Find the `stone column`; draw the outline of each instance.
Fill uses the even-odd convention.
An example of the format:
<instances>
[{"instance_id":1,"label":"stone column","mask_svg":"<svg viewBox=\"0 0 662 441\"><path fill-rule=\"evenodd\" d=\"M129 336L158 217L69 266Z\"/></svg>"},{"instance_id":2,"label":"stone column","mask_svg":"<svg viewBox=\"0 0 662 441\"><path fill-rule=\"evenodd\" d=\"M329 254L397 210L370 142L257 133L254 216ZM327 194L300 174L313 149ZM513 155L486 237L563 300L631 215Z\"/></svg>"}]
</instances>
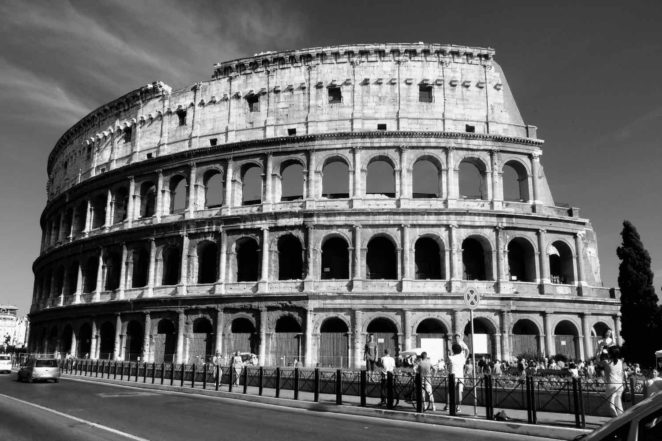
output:
<instances>
[{"instance_id":1,"label":"stone column","mask_svg":"<svg viewBox=\"0 0 662 441\"><path fill-rule=\"evenodd\" d=\"M227 162L226 170L225 183L224 181L225 188L224 186L225 195L223 203L224 207L228 208L232 206L232 194L233 172L233 162L230 158Z\"/></svg>"},{"instance_id":2,"label":"stone column","mask_svg":"<svg viewBox=\"0 0 662 441\"><path fill-rule=\"evenodd\" d=\"M582 295L581 289L585 284L584 256L584 252L583 241L585 233L583 231L575 234L576 263L577 269L577 285L580 291L579 294Z\"/></svg>"},{"instance_id":3,"label":"stone column","mask_svg":"<svg viewBox=\"0 0 662 441\"><path fill-rule=\"evenodd\" d=\"M539 229L538 232L539 266L540 268L540 283L544 285L550 283L550 279L549 262L548 258L546 245L547 241L545 229Z\"/></svg>"},{"instance_id":4,"label":"stone column","mask_svg":"<svg viewBox=\"0 0 662 441\"><path fill-rule=\"evenodd\" d=\"M163 213L163 203L165 190L164 185L164 179L163 172L160 168L157 172L158 174L157 182L155 208L155 215L157 222L160 222L161 217Z\"/></svg>"},{"instance_id":5,"label":"stone column","mask_svg":"<svg viewBox=\"0 0 662 441\"><path fill-rule=\"evenodd\" d=\"M272 192L273 194L273 180L272 176L273 170L273 155L267 153L266 158L265 171L263 177L264 187L264 191L263 210L270 210L270 206L273 201Z\"/></svg>"},{"instance_id":6,"label":"stone column","mask_svg":"<svg viewBox=\"0 0 662 441\"><path fill-rule=\"evenodd\" d=\"M404 350L409 351L412 347L412 311L407 309L403 310L403 314L404 342Z\"/></svg>"},{"instance_id":7,"label":"stone column","mask_svg":"<svg viewBox=\"0 0 662 441\"><path fill-rule=\"evenodd\" d=\"M195 216L196 206L197 187L196 178L196 172L197 168L194 162L190 167L190 174L188 182L188 203L187 212L188 218L192 218Z\"/></svg>"},{"instance_id":8,"label":"stone column","mask_svg":"<svg viewBox=\"0 0 662 441\"><path fill-rule=\"evenodd\" d=\"M457 285L458 281L462 280L462 273L461 250L458 249L460 245L457 240L457 224L450 224L448 227L449 241L448 239L450 254L449 262L450 266L450 273L451 289L453 289L453 284Z\"/></svg>"},{"instance_id":9,"label":"stone column","mask_svg":"<svg viewBox=\"0 0 662 441\"><path fill-rule=\"evenodd\" d=\"M510 359L511 353L510 341L511 325L511 315L509 311L502 310L500 312L501 352L501 360L506 360Z\"/></svg>"},{"instance_id":10,"label":"stone column","mask_svg":"<svg viewBox=\"0 0 662 441\"><path fill-rule=\"evenodd\" d=\"M92 228L93 218L93 211L92 202L91 200L87 200L86 209L86 222L85 224L84 235L88 235ZM56 242L58 238L56 237Z\"/></svg>"},{"instance_id":11,"label":"stone column","mask_svg":"<svg viewBox=\"0 0 662 441\"><path fill-rule=\"evenodd\" d=\"M186 318L184 310L178 310L178 329L177 334L176 357L177 363L184 363L184 352L185 324Z\"/></svg>"},{"instance_id":12,"label":"stone column","mask_svg":"<svg viewBox=\"0 0 662 441\"><path fill-rule=\"evenodd\" d=\"M533 195L533 202L534 206L541 203L540 199L539 180L540 156L541 153L538 152L531 154L532 185Z\"/></svg>"},{"instance_id":13,"label":"stone column","mask_svg":"<svg viewBox=\"0 0 662 441\"><path fill-rule=\"evenodd\" d=\"M313 151L308 152L307 177L307 192L306 199L313 200L317 198L316 186L315 177L315 171L316 165L315 161L316 157Z\"/></svg>"},{"instance_id":14,"label":"stone column","mask_svg":"<svg viewBox=\"0 0 662 441\"><path fill-rule=\"evenodd\" d=\"M259 285L260 283L260 291L268 291L269 269L269 231L268 227L262 227L261 250L261 275Z\"/></svg>"},{"instance_id":15,"label":"stone column","mask_svg":"<svg viewBox=\"0 0 662 441\"><path fill-rule=\"evenodd\" d=\"M464 333L464 328L462 327L461 316L461 312L457 309L453 311L453 324L452 322L453 330L453 335L458 334L462 337Z\"/></svg>"},{"instance_id":16,"label":"stone column","mask_svg":"<svg viewBox=\"0 0 662 441\"><path fill-rule=\"evenodd\" d=\"M153 290L155 282L155 277L156 255L156 249L155 240L153 237L149 239L150 244L149 259L148 278L147 282L147 286L145 294L146 297L151 297L153 294Z\"/></svg>"},{"instance_id":17,"label":"stone column","mask_svg":"<svg viewBox=\"0 0 662 441\"><path fill-rule=\"evenodd\" d=\"M581 322L584 341L584 352L582 355L582 360L588 360L588 358L592 357L594 353L593 343L591 337L591 327L589 323L590 315L585 313L580 313Z\"/></svg>"},{"instance_id":18,"label":"stone column","mask_svg":"<svg viewBox=\"0 0 662 441\"><path fill-rule=\"evenodd\" d=\"M127 257L128 251L125 242L122 242L122 247L120 267L120 281L119 285L118 296L117 295L118 300L124 299L124 294L126 287L126 273Z\"/></svg>"},{"instance_id":19,"label":"stone column","mask_svg":"<svg viewBox=\"0 0 662 441\"><path fill-rule=\"evenodd\" d=\"M614 323L614 339L617 345L622 345L621 330L621 314L619 313L613 317Z\"/></svg>"},{"instance_id":20,"label":"stone column","mask_svg":"<svg viewBox=\"0 0 662 441\"><path fill-rule=\"evenodd\" d=\"M267 362L266 357L267 352L266 347L268 343L267 340L267 312L265 308L261 308L259 312L259 354L258 354L260 365L264 366Z\"/></svg>"},{"instance_id":21,"label":"stone column","mask_svg":"<svg viewBox=\"0 0 662 441\"><path fill-rule=\"evenodd\" d=\"M312 343L313 341L313 322L312 317L313 311L311 306L309 305L306 311L305 316L304 343L305 350L304 361L304 366L309 368L313 366L313 358L314 360L313 347Z\"/></svg>"},{"instance_id":22,"label":"stone column","mask_svg":"<svg viewBox=\"0 0 662 441\"><path fill-rule=\"evenodd\" d=\"M399 148L399 172L400 170L399 179L399 187L395 190L399 193L395 196L401 199L412 199L412 188L410 176L408 176L407 169L407 150L408 146L402 144Z\"/></svg>"},{"instance_id":23,"label":"stone column","mask_svg":"<svg viewBox=\"0 0 662 441\"><path fill-rule=\"evenodd\" d=\"M490 153L491 158L492 180L492 205L493 209L501 209L503 205L503 196L502 173L500 168L499 159L499 150L491 150Z\"/></svg>"},{"instance_id":24,"label":"stone column","mask_svg":"<svg viewBox=\"0 0 662 441\"><path fill-rule=\"evenodd\" d=\"M361 254L362 250L361 237L361 225L354 225L353 238L353 253L354 251L353 260L353 270L352 274L353 284L353 289L360 289L363 272L362 269L362 263Z\"/></svg>"},{"instance_id":25,"label":"stone column","mask_svg":"<svg viewBox=\"0 0 662 441\"><path fill-rule=\"evenodd\" d=\"M182 250L181 254L182 258L180 266L180 282L178 286L178 295L186 295L187 291L188 279L188 274L189 240L188 235L185 231L182 235Z\"/></svg>"},{"instance_id":26,"label":"stone column","mask_svg":"<svg viewBox=\"0 0 662 441\"><path fill-rule=\"evenodd\" d=\"M110 188L107 191L106 207L104 223L104 230L105 230L109 229L112 224L112 206L113 208L112 201L112 192Z\"/></svg>"},{"instance_id":27,"label":"stone column","mask_svg":"<svg viewBox=\"0 0 662 441\"><path fill-rule=\"evenodd\" d=\"M92 323L91 337L90 358L93 360L97 360L99 357L99 332L98 328L97 319L93 317L91 321Z\"/></svg>"},{"instance_id":28,"label":"stone column","mask_svg":"<svg viewBox=\"0 0 662 441\"><path fill-rule=\"evenodd\" d=\"M503 229L500 225L495 228L495 247L496 249L493 255L494 255L496 262L496 279L499 285L499 293L502 289L502 284L509 281L507 275L507 271L505 267L505 256L508 251L504 248L503 237Z\"/></svg>"},{"instance_id":29,"label":"stone column","mask_svg":"<svg viewBox=\"0 0 662 441\"><path fill-rule=\"evenodd\" d=\"M459 185L456 174L454 156L454 149L450 147L447 147L446 152L447 176L447 201L448 207L454 207L459 196Z\"/></svg>"},{"instance_id":30,"label":"stone column","mask_svg":"<svg viewBox=\"0 0 662 441\"><path fill-rule=\"evenodd\" d=\"M354 320L352 333L353 339L354 354L353 363L353 368L357 369L361 367L363 359L363 342L361 330L363 318L363 313L359 310L354 310Z\"/></svg>"},{"instance_id":31,"label":"stone column","mask_svg":"<svg viewBox=\"0 0 662 441\"><path fill-rule=\"evenodd\" d=\"M405 224L401 225L402 237L402 271L403 281L408 281L412 280L411 250L410 237L410 229L409 225Z\"/></svg>"},{"instance_id":32,"label":"stone column","mask_svg":"<svg viewBox=\"0 0 662 441\"><path fill-rule=\"evenodd\" d=\"M555 354L556 351L554 341L554 336L552 328L552 318L551 314L545 311L543 314L545 334L545 352L547 357L550 357Z\"/></svg>"},{"instance_id":33,"label":"stone column","mask_svg":"<svg viewBox=\"0 0 662 441\"><path fill-rule=\"evenodd\" d=\"M135 212L135 179L132 175L129 178L129 190L127 208L127 226L131 229L132 222L135 217L134 210Z\"/></svg>"},{"instance_id":34,"label":"stone column","mask_svg":"<svg viewBox=\"0 0 662 441\"><path fill-rule=\"evenodd\" d=\"M104 276L104 268L105 266L103 260L104 253L103 248L99 248L99 255L97 271L97 275L96 286L94 294L94 298L93 301L96 302L100 301L100 294L104 289L104 285L103 287L105 277Z\"/></svg>"},{"instance_id":35,"label":"stone column","mask_svg":"<svg viewBox=\"0 0 662 441\"><path fill-rule=\"evenodd\" d=\"M113 360L120 360L122 357L121 339L122 333L122 322L120 314L116 314L115 334L114 345L113 356Z\"/></svg>"},{"instance_id":36,"label":"stone column","mask_svg":"<svg viewBox=\"0 0 662 441\"><path fill-rule=\"evenodd\" d=\"M216 321L215 344L215 352L222 354L223 332L224 321L223 308L218 305L216 312Z\"/></svg>"},{"instance_id":37,"label":"stone column","mask_svg":"<svg viewBox=\"0 0 662 441\"><path fill-rule=\"evenodd\" d=\"M364 195L362 189L361 180L361 166L362 168L361 159L361 150L358 148L353 148L353 169L354 173L353 178L353 190L352 199L361 199Z\"/></svg>"},{"instance_id":38,"label":"stone column","mask_svg":"<svg viewBox=\"0 0 662 441\"><path fill-rule=\"evenodd\" d=\"M72 210L72 214L70 226L70 229L68 233L68 237L71 241L75 235L75 228L76 220L78 216L79 209L79 205L75 205ZM46 245L46 242L44 242L44 245Z\"/></svg>"},{"instance_id":39,"label":"stone column","mask_svg":"<svg viewBox=\"0 0 662 441\"><path fill-rule=\"evenodd\" d=\"M152 358L150 348L150 341L152 337L151 332L151 317L150 312L146 312L144 320L144 337L142 353L142 358L143 362L151 362Z\"/></svg>"},{"instance_id":40,"label":"stone column","mask_svg":"<svg viewBox=\"0 0 662 441\"><path fill-rule=\"evenodd\" d=\"M314 232L312 224L306 224L306 273L305 280L311 283L314 279L313 275L314 273ZM312 289L312 285L310 288Z\"/></svg>"},{"instance_id":41,"label":"stone column","mask_svg":"<svg viewBox=\"0 0 662 441\"><path fill-rule=\"evenodd\" d=\"M80 298L82 291L83 286L82 285L83 274L82 273L82 265L79 261L77 271L76 286L74 294L74 304L76 304L80 303Z\"/></svg>"}]
</instances>

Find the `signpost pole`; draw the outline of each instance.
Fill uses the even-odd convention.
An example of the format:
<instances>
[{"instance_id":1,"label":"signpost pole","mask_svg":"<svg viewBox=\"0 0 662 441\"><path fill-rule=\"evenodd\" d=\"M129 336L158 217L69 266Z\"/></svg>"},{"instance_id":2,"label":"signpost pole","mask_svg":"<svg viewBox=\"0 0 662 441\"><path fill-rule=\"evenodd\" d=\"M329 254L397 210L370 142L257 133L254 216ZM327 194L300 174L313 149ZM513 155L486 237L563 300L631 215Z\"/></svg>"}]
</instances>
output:
<instances>
[{"instance_id":1,"label":"signpost pole","mask_svg":"<svg viewBox=\"0 0 662 441\"><path fill-rule=\"evenodd\" d=\"M473 308L470 308L471 337L472 366L472 382L473 386L474 406L474 417L478 416L477 415L477 398L476 375L476 363L475 352L474 329L474 319Z\"/></svg>"}]
</instances>

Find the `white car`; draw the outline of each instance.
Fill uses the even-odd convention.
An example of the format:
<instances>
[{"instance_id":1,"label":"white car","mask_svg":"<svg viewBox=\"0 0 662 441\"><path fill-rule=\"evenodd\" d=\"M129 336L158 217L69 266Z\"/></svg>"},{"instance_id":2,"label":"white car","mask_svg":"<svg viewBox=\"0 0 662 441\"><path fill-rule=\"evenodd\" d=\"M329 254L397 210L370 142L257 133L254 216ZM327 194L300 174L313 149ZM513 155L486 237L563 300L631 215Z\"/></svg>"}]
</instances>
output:
<instances>
[{"instance_id":1,"label":"white car","mask_svg":"<svg viewBox=\"0 0 662 441\"><path fill-rule=\"evenodd\" d=\"M613 419L597 430L586 435L581 435L574 439L584 441L658 441L662 440L662 393L657 393L625 411L623 414Z\"/></svg>"},{"instance_id":2,"label":"white car","mask_svg":"<svg viewBox=\"0 0 662 441\"><path fill-rule=\"evenodd\" d=\"M11 373L12 366L11 355L9 354L0 354L0 373L4 372L9 373Z\"/></svg>"}]
</instances>

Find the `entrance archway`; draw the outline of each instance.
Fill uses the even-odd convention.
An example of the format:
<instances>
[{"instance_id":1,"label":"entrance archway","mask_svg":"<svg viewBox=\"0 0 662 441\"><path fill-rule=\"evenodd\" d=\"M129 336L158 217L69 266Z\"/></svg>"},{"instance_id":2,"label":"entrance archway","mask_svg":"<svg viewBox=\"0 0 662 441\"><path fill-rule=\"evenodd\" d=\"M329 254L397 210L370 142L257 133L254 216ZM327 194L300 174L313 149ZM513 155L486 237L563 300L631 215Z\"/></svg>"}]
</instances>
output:
<instances>
[{"instance_id":1,"label":"entrance archway","mask_svg":"<svg viewBox=\"0 0 662 441\"><path fill-rule=\"evenodd\" d=\"M189 363L193 363L200 364L211 360L214 342L213 337L214 333L212 324L210 320L206 318L197 318L193 323L192 336L189 345Z\"/></svg>"},{"instance_id":2,"label":"entrance archway","mask_svg":"<svg viewBox=\"0 0 662 441\"><path fill-rule=\"evenodd\" d=\"M486 318L479 317L474 319L474 346L472 349L471 334L471 322L467 323L464 330L464 341L475 354L477 359L480 357L484 356L488 359L492 359L496 354L496 331L492 323Z\"/></svg>"},{"instance_id":3,"label":"entrance archway","mask_svg":"<svg viewBox=\"0 0 662 441\"><path fill-rule=\"evenodd\" d=\"M302 335L303 329L297 320L289 314L278 319L276 323L275 332L273 336L271 356L272 356L272 365L285 366L292 366L296 360L300 361L303 353L302 348Z\"/></svg>"},{"instance_id":4,"label":"entrance archway","mask_svg":"<svg viewBox=\"0 0 662 441\"><path fill-rule=\"evenodd\" d=\"M320 339L318 359L320 366L328 367L345 368L349 368L349 330L346 323L341 319L337 317L332 317L324 320L320 329Z\"/></svg>"},{"instance_id":5,"label":"entrance archway","mask_svg":"<svg viewBox=\"0 0 662 441\"><path fill-rule=\"evenodd\" d=\"M177 336L175 326L171 320L167 319L162 319L158 322L157 329L157 333L154 337L154 363L161 363L166 362L173 363L176 350L176 344Z\"/></svg>"},{"instance_id":6,"label":"entrance archway","mask_svg":"<svg viewBox=\"0 0 662 441\"><path fill-rule=\"evenodd\" d=\"M115 329L114 325L110 322L106 321L101 325L99 333L99 359L105 360L109 360L113 357L115 338Z\"/></svg>"},{"instance_id":7,"label":"entrance archway","mask_svg":"<svg viewBox=\"0 0 662 441\"><path fill-rule=\"evenodd\" d=\"M398 332L397 327L393 321L387 318L380 317L372 320L367 327L367 334L374 334L375 340L378 346L377 351L378 357L382 357L384 349L389 349L390 354L394 357L398 355L399 351Z\"/></svg>"},{"instance_id":8,"label":"entrance archway","mask_svg":"<svg viewBox=\"0 0 662 441\"><path fill-rule=\"evenodd\" d=\"M240 317L232 321L231 327L231 331L228 348L230 353L234 353L235 351L252 353L257 354L258 349L256 329L251 320L245 317ZM227 357L231 354L226 353Z\"/></svg>"},{"instance_id":9,"label":"entrance archway","mask_svg":"<svg viewBox=\"0 0 662 441\"><path fill-rule=\"evenodd\" d=\"M560 354L565 356L569 359L576 359L580 358L579 354L578 335L577 327L571 322L567 320L563 320L557 324L554 331L556 355Z\"/></svg>"},{"instance_id":10,"label":"entrance archway","mask_svg":"<svg viewBox=\"0 0 662 441\"><path fill-rule=\"evenodd\" d=\"M527 359L534 359L538 357L541 351L539 346L540 336L539 330L535 323L528 319L520 319L514 324L512 332L512 354L517 357L523 356Z\"/></svg>"},{"instance_id":11,"label":"entrance archway","mask_svg":"<svg viewBox=\"0 0 662 441\"><path fill-rule=\"evenodd\" d=\"M427 352L428 356L434 364L445 358L446 350L446 340L448 333L446 326L439 319L429 318L422 321L416 328L416 346L423 351Z\"/></svg>"},{"instance_id":12,"label":"entrance archway","mask_svg":"<svg viewBox=\"0 0 662 441\"><path fill-rule=\"evenodd\" d=\"M80 327L78 335L78 349L77 354L78 358L89 358L92 356L91 352L92 336L92 332L90 324L86 323Z\"/></svg>"},{"instance_id":13,"label":"entrance archway","mask_svg":"<svg viewBox=\"0 0 662 441\"><path fill-rule=\"evenodd\" d=\"M124 360L129 361L135 361L142 356L142 350L144 337L142 325L136 321L131 321L127 324L124 356Z\"/></svg>"}]
</instances>

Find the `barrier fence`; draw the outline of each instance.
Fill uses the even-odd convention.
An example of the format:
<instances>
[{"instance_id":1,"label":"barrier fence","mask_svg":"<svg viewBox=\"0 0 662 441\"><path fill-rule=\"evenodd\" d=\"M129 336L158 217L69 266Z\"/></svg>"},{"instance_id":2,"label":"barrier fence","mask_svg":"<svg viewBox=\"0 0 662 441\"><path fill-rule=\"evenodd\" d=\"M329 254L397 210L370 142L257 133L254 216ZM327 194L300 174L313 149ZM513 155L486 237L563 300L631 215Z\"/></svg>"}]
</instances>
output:
<instances>
[{"instance_id":1,"label":"barrier fence","mask_svg":"<svg viewBox=\"0 0 662 441\"><path fill-rule=\"evenodd\" d=\"M431 408L429 396L420 374L411 372L387 373L325 368L292 368L249 366L238 368L230 366L216 366L209 363L197 364L149 363L140 362L79 359L62 360L61 368L63 372L72 375L144 383L218 390L225 387L229 392L255 393L262 396L268 388L276 398L301 399L301 392L312 394L312 400L319 403L321 395L331 395L339 406L345 397L359 397L358 405L366 407L369 399L380 399L380 404L390 409L408 410L421 413ZM609 416L608 400L605 394L606 384L598 380L582 378L554 378L534 376L510 377L485 375L481 377L456 379L453 374L437 373L428 379L435 404L447 406L450 415L455 415L459 405L472 407L475 403L484 410L485 419L495 419L495 409L526 410L528 424L538 423L538 412L549 412L573 414L575 427L585 428L587 415ZM623 402L632 405L643 399L643 381L631 378L623 386ZM457 396L459 381L463 386L462 396Z\"/></svg>"}]
</instances>

